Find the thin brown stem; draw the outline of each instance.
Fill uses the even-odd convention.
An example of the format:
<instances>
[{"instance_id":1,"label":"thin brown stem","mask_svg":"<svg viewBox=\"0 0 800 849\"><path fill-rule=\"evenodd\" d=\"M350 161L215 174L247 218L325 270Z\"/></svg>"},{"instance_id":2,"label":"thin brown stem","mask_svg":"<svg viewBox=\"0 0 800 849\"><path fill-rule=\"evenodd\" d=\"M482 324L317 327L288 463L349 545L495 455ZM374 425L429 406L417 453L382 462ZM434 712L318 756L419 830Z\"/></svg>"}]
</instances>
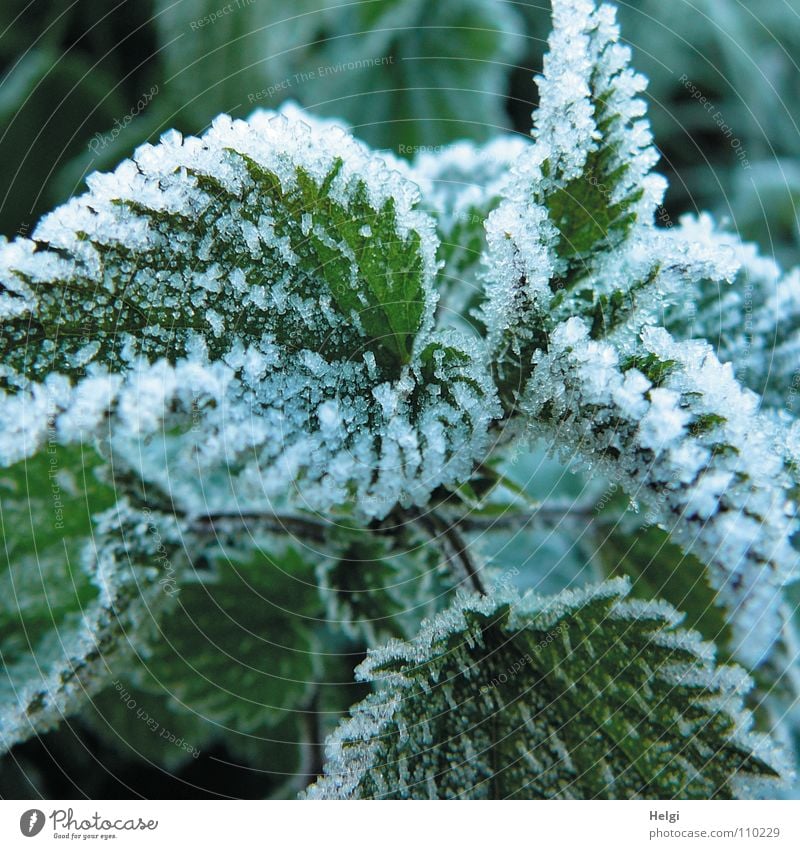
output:
<instances>
[{"instance_id":1,"label":"thin brown stem","mask_svg":"<svg viewBox=\"0 0 800 849\"><path fill-rule=\"evenodd\" d=\"M261 529L274 533L291 535L320 542L324 541L330 529L330 523L308 517L290 516L269 513L225 512L215 512L195 518L195 527L199 530L225 531L234 526L238 528L246 528L251 523Z\"/></svg>"},{"instance_id":2,"label":"thin brown stem","mask_svg":"<svg viewBox=\"0 0 800 849\"><path fill-rule=\"evenodd\" d=\"M422 513L417 511L415 517L426 530L434 541L444 540L447 549L451 552L450 561L457 560L463 568L474 589L481 595L486 595L487 593L479 573L479 568L472 559L468 545L462 538L455 525L444 520L434 512Z\"/></svg>"}]
</instances>

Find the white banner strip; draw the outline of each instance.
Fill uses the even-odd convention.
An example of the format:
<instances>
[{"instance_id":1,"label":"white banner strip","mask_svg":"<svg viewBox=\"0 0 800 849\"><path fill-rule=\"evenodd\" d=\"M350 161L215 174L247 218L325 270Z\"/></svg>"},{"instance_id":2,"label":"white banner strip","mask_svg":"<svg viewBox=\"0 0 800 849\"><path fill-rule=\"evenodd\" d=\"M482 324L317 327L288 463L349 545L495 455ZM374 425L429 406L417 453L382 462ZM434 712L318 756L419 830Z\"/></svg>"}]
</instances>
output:
<instances>
[{"instance_id":1,"label":"white banner strip","mask_svg":"<svg viewBox=\"0 0 800 849\"><path fill-rule=\"evenodd\" d=\"M402 802L124 801L75 801L0 801L0 843L2 847L32 846L53 841L110 842L119 847L206 847L294 846L345 849L376 846L380 849L415 849L420 845L472 847L538 847L563 845L620 849L663 846L676 847L800 847L800 802L774 801L750 802L598 802Z\"/></svg>"}]
</instances>

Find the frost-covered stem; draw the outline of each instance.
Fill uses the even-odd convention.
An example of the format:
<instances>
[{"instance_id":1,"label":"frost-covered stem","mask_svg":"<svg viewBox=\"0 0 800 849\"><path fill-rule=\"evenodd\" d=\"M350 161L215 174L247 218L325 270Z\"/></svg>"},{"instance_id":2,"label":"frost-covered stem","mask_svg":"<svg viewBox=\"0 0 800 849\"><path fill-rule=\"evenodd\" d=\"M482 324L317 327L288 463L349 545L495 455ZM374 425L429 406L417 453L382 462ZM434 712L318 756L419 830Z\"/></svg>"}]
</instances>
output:
<instances>
[{"instance_id":1,"label":"frost-covered stem","mask_svg":"<svg viewBox=\"0 0 800 849\"><path fill-rule=\"evenodd\" d=\"M539 520L548 525L564 520L575 519L585 520L597 518L597 506L592 502L578 502L566 500L540 503L531 502L530 509L508 510L501 514L490 516L471 514L447 516L450 526L466 531L515 528ZM323 541L330 526L329 522L312 518L261 512L233 511L209 513L195 518L192 529L205 532L233 527L246 527L248 523L257 522L263 528L275 533L285 533L319 541ZM397 521L390 524L372 522L368 530L381 535L392 535L396 533ZM403 519L401 512L396 521Z\"/></svg>"}]
</instances>

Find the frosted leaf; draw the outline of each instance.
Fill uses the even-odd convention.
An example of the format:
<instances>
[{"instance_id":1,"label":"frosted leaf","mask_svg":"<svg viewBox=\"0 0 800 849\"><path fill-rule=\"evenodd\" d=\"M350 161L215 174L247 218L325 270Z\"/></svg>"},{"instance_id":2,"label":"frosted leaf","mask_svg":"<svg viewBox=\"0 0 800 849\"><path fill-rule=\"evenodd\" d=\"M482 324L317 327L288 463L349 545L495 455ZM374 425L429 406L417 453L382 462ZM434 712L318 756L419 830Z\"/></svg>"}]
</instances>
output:
<instances>
[{"instance_id":1,"label":"frosted leaf","mask_svg":"<svg viewBox=\"0 0 800 849\"><path fill-rule=\"evenodd\" d=\"M4 635L3 674L0 683L0 749L4 750L34 735L50 730L108 684L109 669L126 662L145 647L153 635L157 619L172 603L162 583L163 573L157 566L168 549L177 550L178 533L175 521L136 511L123 501L99 516L91 539L69 540L67 545L43 551L41 560L14 547L9 554L14 558L6 577L18 602L1 616ZM41 601L28 589L40 582ZM13 511L4 506L4 516L13 521ZM80 510L79 499L72 509ZM72 576L68 586L64 576Z\"/></svg>"},{"instance_id":2,"label":"frosted leaf","mask_svg":"<svg viewBox=\"0 0 800 849\"><path fill-rule=\"evenodd\" d=\"M465 319L482 298L481 264L485 247L485 223L489 214L500 202L512 169L517 162L530 148L530 141L521 136L502 136L483 145L465 141L452 144L436 151L421 151L413 160L410 175L421 188L424 205L436 219L441 248L439 254L444 263L439 275L440 311L445 322L458 324L459 315Z\"/></svg>"},{"instance_id":3,"label":"frosted leaf","mask_svg":"<svg viewBox=\"0 0 800 849\"><path fill-rule=\"evenodd\" d=\"M62 435L115 405L110 437L121 457L137 458L135 473L152 482L163 476L188 512L202 509L197 471L227 475L234 466L243 497L264 504L277 497L314 511L338 508L367 517L384 516L397 504L424 504L433 490L468 476L487 448L489 424L498 412L481 342L433 330L436 237L433 220L416 208L419 190L384 157L371 154L337 125L308 120L294 107L281 114L258 112L245 122L221 116L201 139L166 134L159 145L142 147L112 175L92 175L89 193L50 214L37 228L32 239L0 245L0 276L10 299L0 316L4 331L0 348L6 367L8 432L0 436L0 461L9 462L32 451L50 407L56 407ZM151 438L171 413L170 404L180 407L192 433L176 439L167 435L148 453L136 441ZM131 374L124 390L109 371ZM63 375L86 379L67 390ZM175 456L176 468L163 465L163 456Z\"/></svg>"},{"instance_id":4,"label":"frosted leaf","mask_svg":"<svg viewBox=\"0 0 800 849\"><path fill-rule=\"evenodd\" d=\"M628 68L630 49L620 44L614 8L587 0L559 0L553 3L553 28L542 75L537 80L541 99L534 114L533 145L521 159L505 189L506 200L490 215L487 224L487 301L481 312L495 364L497 382L507 410L528 378L530 357L537 347L544 347L549 316L557 309L556 320L591 308L602 325L607 304L617 307L629 303L636 288L651 286L655 267L651 254L636 258L636 270L620 268L609 281L597 268L615 269L621 264L619 253L631 241L645 241L654 228L654 213L664 191L664 179L649 173L657 160L640 95L645 81ZM580 284L597 302L583 303ZM625 320L619 309L614 322Z\"/></svg>"},{"instance_id":5,"label":"frosted leaf","mask_svg":"<svg viewBox=\"0 0 800 849\"><path fill-rule=\"evenodd\" d=\"M566 456L577 456L611 474L632 497L648 506L651 520L662 524L679 544L708 564L708 577L732 627L736 654L751 667L762 661L778 635L782 586L797 578L798 553L791 543L798 527L793 495L795 484L785 430L758 411L758 398L735 381L731 367L718 362L707 342L677 342L663 329L650 327L643 332L640 351L622 361L610 342L593 340L586 324L576 317L557 327L550 337L548 354L539 353L520 408L535 427L546 426L552 441Z\"/></svg>"},{"instance_id":6,"label":"frosted leaf","mask_svg":"<svg viewBox=\"0 0 800 849\"><path fill-rule=\"evenodd\" d=\"M686 243L703 243L718 255L728 255L735 264L735 273L722 281L714 275L698 275L694 281L694 300L683 299L668 315L668 326L678 335L706 338L713 343L721 360L732 363L738 378L763 397L766 404L784 408L794 414L798 412L792 389L800 356L800 268L786 273L771 259L761 255L756 245L742 242L736 235L717 228L710 217L704 214L696 218L685 216L676 229Z\"/></svg>"},{"instance_id":7,"label":"frosted leaf","mask_svg":"<svg viewBox=\"0 0 800 849\"><path fill-rule=\"evenodd\" d=\"M558 232L554 249L566 274L583 272L581 266L596 251L618 245L638 219L648 223L665 188L663 179L649 174L657 159L649 128L644 118L645 104L638 96L645 87L645 79L628 68L630 49L621 44L613 6L596 4L591 0L557 0L553 4L553 27L542 75L537 78L541 101L534 115L534 137L539 155L526 164L521 176L535 200L547 206L549 217Z\"/></svg>"},{"instance_id":8,"label":"frosted leaf","mask_svg":"<svg viewBox=\"0 0 800 849\"><path fill-rule=\"evenodd\" d=\"M287 348L315 350L332 362L372 350L389 376L410 359L416 333L429 325L435 300L431 286L436 246L432 220L416 210L417 188L337 127L310 126L299 114L256 113L247 122L220 116L202 139L166 134L158 146L143 146L111 174L90 176L90 191L45 217L30 239L0 245L0 280L9 294L0 305L4 333L0 349L5 366L37 379L75 358L72 373L80 374L90 360L121 369L132 352L153 358L182 356L202 337L212 358L220 358L237 342L246 346L271 333ZM365 223L370 225L371 237L361 235Z\"/></svg>"},{"instance_id":9,"label":"frosted leaf","mask_svg":"<svg viewBox=\"0 0 800 849\"><path fill-rule=\"evenodd\" d=\"M750 731L751 721L741 702L751 683L739 669L714 666L713 649L695 634L678 629L680 617L669 605L626 600L630 583L618 579L587 591L568 591L545 600L534 597L464 598L428 623L411 643L395 641L370 652L359 670L360 677L379 686L329 738L325 775L305 793L308 798L729 798L746 794L748 781L775 779L782 769L763 737Z\"/></svg>"},{"instance_id":10,"label":"frosted leaf","mask_svg":"<svg viewBox=\"0 0 800 849\"><path fill-rule=\"evenodd\" d=\"M797 577L795 470L787 452L785 425L757 413L759 399L735 381L732 365L722 365L705 342L679 343L656 326L681 315L692 293L709 286L727 287L744 269L773 280L777 272L731 240L712 233L708 220L659 230L653 219L662 181L648 175L655 161L639 98L642 81L626 68L629 51L619 45L613 9L585 0L554 2L554 30L541 84L541 102L534 118L534 144L506 188L507 196L487 222L487 300L482 309L496 380L507 417L526 419L535 435L545 434L554 446L608 474L634 498L647 504L651 522L661 523L681 546L708 564L708 576L733 630L735 652L751 667L764 660L778 633L782 586ZM723 360L742 357L722 344Z\"/></svg>"},{"instance_id":11,"label":"frosted leaf","mask_svg":"<svg viewBox=\"0 0 800 849\"><path fill-rule=\"evenodd\" d=\"M558 261L551 248L552 227L542 206L510 200L503 203L488 219L488 299L482 307L482 318L489 331L489 344L496 360L495 368L507 408L511 406L530 373L529 364L535 348L546 348L548 333L571 317L581 317L588 323L592 339L610 339L618 349L631 353L636 349L640 332L649 325L666 323L675 327L679 320L673 315L692 309L687 294L704 283L726 288L739 272L741 264L735 253L687 228L660 229L640 222L615 249L594 252L591 264L583 268L580 278L567 282L558 273Z\"/></svg>"}]
</instances>

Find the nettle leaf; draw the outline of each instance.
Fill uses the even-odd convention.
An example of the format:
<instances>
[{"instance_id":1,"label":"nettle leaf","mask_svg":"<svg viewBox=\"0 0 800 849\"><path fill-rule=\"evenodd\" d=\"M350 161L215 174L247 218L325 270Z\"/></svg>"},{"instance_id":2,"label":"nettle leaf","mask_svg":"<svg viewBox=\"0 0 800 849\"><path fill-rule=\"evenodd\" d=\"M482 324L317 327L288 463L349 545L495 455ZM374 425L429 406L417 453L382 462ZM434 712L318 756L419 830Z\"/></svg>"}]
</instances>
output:
<instances>
[{"instance_id":1,"label":"nettle leaf","mask_svg":"<svg viewBox=\"0 0 800 849\"><path fill-rule=\"evenodd\" d=\"M206 551L207 567L181 583L176 609L161 624L157 639L152 643L133 682L152 693L168 695L183 708L205 719L243 733L273 726L308 707L315 686L321 675L321 647L314 632L322 613L313 567L306 554L288 545L275 557L257 549L246 552L223 545L222 549Z\"/></svg>"},{"instance_id":2,"label":"nettle leaf","mask_svg":"<svg viewBox=\"0 0 800 849\"><path fill-rule=\"evenodd\" d=\"M750 717L741 707L741 698L751 685L746 675L736 667L715 667L712 648L696 635L679 629L680 616L666 604L626 601L630 583L618 579L588 591L563 593L546 601L532 597L465 599L425 626L411 643L394 642L371 652L360 670L362 678L377 682L379 690L353 709L353 715L329 740L326 773L306 794L311 798L731 798L756 790L759 780L779 777L779 768L765 739L749 731Z\"/></svg>"},{"instance_id":3,"label":"nettle leaf","mask_svg":"<svg viewBox=\"0 0 800 849\"><path fill-rule=\"evenodd\" d=\"M700 633L702 637L716 645L721 656L728 660L731 637L730 628L710 586L704 563L691 554L686 554L671 540L666 532L656 526L642 527L623 522L610 527L596 528L592 536L594 544L593 559L608 577L629 576L632 580L632 595L647 600L664 599L684 615L684 625Z\"/></svg>"},{"instance_id":4,"label":"nettle leaf","mask_svg":"<svg viewBox=\"0 0 800 849\"><path fill-rule=\"evenodd\" d=\"M207 751L224 746L226 760L269 776L280 796L293 795L314 776L317 712L329 712L334 721L353 700L352 665L346 675L334 667L340 658L325 619L324 590L317 585L318 560L328 561L332 555L318 550L319 540L289 541L286 527L283 534L254 520L243 529L241 521L221 519L212 525L191 525L182 542L193 555L193 569L175 575L171 589L177 602L135 661L115 670L111 685L80 713L80 721L121 753L174 769ZM346 704L332 706L331 691L341 689L347 696Z\"/></svg>"},{"instance_id":5,"label":"nettle leaf","mask_svg":"<svg viewBox=\"0 0 800 849\"><path fill-rule=\"evenodd\" d=\"M170 594L164 590L162 571L157 567L169 556L175 556L179 534L175 521L133 509L123 500L96 518L92 538L85 541L74 562L69 555L77 540L63 546L60 561L53 549L41 552L54 560L37 564L35 556L17 549L11 579L12 590L17 562L26 570L41 570L42 592L40 607L18 606L17 623L10 622L7 610L3 616L3 630L16 625L11 637L3 640L3 675L0 681L0 747L3 751L33 735L50 730L108 684L111 668L129 661L150 639L156 619L170 606ZM35 583L31 575L25 575L25 583Z\"/></svg>"},{"instance_id":6,"label":"nettle leaf","mask_svg":"<svg viewBox=\"0 0 800 849\"><path fill-rule=\"evenodd\" d=\"M678 544L707 564L707 577L733 631L733 651L751 668L764 660L779 633L782 586L797 578L795 479L785 428L758 411L759 398L734 381L731 367L719 363L707 342L676 342L665 329L651 327L641 335L641 354L623 361L609 342L592 340L586 323L573 317L550 334L548 354L538 353L522 407L523 414L547 432L564 457L580 457L613 478L632 496L648 508L648 520L660 524Z\"/></svg>"},{"instance_id":7,"label":"nettle leaf","mask_svg":"<svg viewBox=\"0 0 800 849\"><path fill-rule=\"evenodd\" d=\"M187 391L176 380L179 371L202 393L204 375L216 387L207 407L191 414L192 438L181 441L171 454L195 454L198 443L218 453L206 465L223 474L247 474L261 482L261 500L294 491L303 508L385 516L396 503L422 503L433 489L467 476L486 446L488 425L498 413L480 342L432 330L436 241L432 219L416 209L417 187L334 125L304 121L294 108L286 115L258 113L247 122L221 117L201 140L168 133L158 146L141 148L112 175L93 175L89 193L50 214L29 239L0 246L2 343L8 390L27 393L22 404L32 411L65 387L28 385L55 369L80 380L91 370L89 389L73 389L97 413L119 387L100 375L101 367L133 374L146 361L160 360L146 378L139 374L115 402L123 431L125 415L150 422L149 433L174 403L190 411L198 405L169 396ZM137 470L143 478L164 472L163 457L150 469ZM9 454L20 450L19 441L9 439ZM197 478L196 462L185 467Z\"/></svg>"},{"instance_id":8,"label":"nettle leaf","mask_svg":"<svg viewBox=\"0 0 800 849\"><path fill-rule=\"evenodd\" d=\"M159 696L130 685L127 675L112 679L111 685L95 696L80 714L81 725L127 758L140 758L149 764L156 764L174 772L190 760L199 758L201 753L212 743L217 728L197 715L185 710L176 710L174 701L165 696Z\"/></svg>"},{"instance_id":9,"label":"nettle leaf","mask_svg":"<svg viewBox=\"0 0 800 849\"><path fill-rule=\"evenodd\" d=\"M782 586L797 577L795 472L786 448L786 426L758 414L758 398L742 388L704 342L681 343L655 326L704 279L722 285L737 275L743 259L697 228L656 229L654 212L664 184L648 173L655 160L638 93L644 82L626 69L630 51L621 46L612 8L584 0L554 2L554 30L540 88L543 97L535 116L535 143L506 190L508 197L489 217L487 229L489 280L482 318L487 327L496 380L507 417L520 419L568 458L579 457L621 484L632 498L642 501L677 543L707 564L709 581L733 631L733 651L751 668L763 661L778 635Z\"/></svg>"},{"instance_id":10,"label":"nettle leaf","mask_svg":"<svg viewBox=\"0 0 800 849\"><path fill-rule=\"evenodd\" d=\"M258 112L247 122L220 118L201 140L168 133L157 147L144 146L112 174L89 177L90 191L43 219L32 240L20 239L4 246L0 260L4 287L2 352L4 364L31 378L40 378L54 369L80 375L90 361L121 368L134 355L180 357L202 341L216 360L238 343L246 347L268 336L292 350L312 350L334 359L372 352L390 373L409 359L412 339L433 307L431 284L435 246L430 219L413 209L417 189L337 128L319 134L301 119Z\"/></svg>"},{"instance_id":11,"label":"nettle leaf","mask_svg":"<svg viewBox=\"0 0 800 849\"><path fill-rule=\"evenodd\" d=\"M542 74L537 80L541 102L534 115L533 136L538 145L537 158L541 180L533 183L534 199L546 207L549 220L557 232L554 248L565 277L581 272L581 266L596 252L612 248L625 238L637 220L650 218L666 187L663 178L648 174L657 161L649 126L643 119L646 104L636 96L644 89L645 79L628 68L630 49L620 44L614 6L594 4L593 0L559 0L553 3L553 28Z\"/></svg>"},{"instance_id":12,"label":"nettle leaf","mask_svg":"<svg viewBox=\"0 0 800 849\"><path fill-rule=\"evenodd\" d=\"M48 439L47 447L31 458L0 471L0 530L3 542L0 564L0 642L4 661L9 664L31 651L70 614L77 614L97 597L98 590L80 564L83 550L93 531L92 517L113 505L117 499L113 489L99 480L96 473L103 461L90 446L75 445L66 447Z\"/></svg>"},{"instance_id":13,"label":"nettle leaf","mask_svg":"<svg viewBox=\"0 0 800 849\"><path fill-rule=\"evenodd\" d=\"M503 189L506 199L491 213L487 222L487 296L480 317L486 327L496 380L506 411L513 412L531 374L531 357L537 349L547 350L549 333L562 322L577 315L589 323L593 338L608 338L627 353L638 345L638 335L645 326L663 321L666 308L687 302L686 292L705 279L721 285L734 278L742 259L708 238L681 228L658 228L656 212L666 185L662 177L650 172L658 159L640 95L646 80L629 69L630 50L622 45L613 7L588 0L554 0L553 29L542 76L537 79L541 100L534 114L534 142Z\"/></svg>"},{"instance_id":14,"label":"nettle leaf","mask_svg":"<svg viewBox=\"0 0 800 849\"><path fill-rule=\"evenodd\" d=\"M411 176L422 188L424 205L436 219L438 233L441 244L440 255L444 263L439 275L438 287L440 294L439 314L445 323L459 325L459 317L473 324L472 311L483 298L482 262L485 250L485 225L490 212L500 204L512 168L529 150L531 142L523 136L502 136L482 145L461 141L437 150L423 150L416 155L411 166Z\"/></svg>"},{"instance_id":15,"label":"nettle leaf","mask_svg":"<svg viewBox=\"0 0 800 849\"><path fill-rule=\"evenodd\" d=\"M230 766L256 770L276 783L279 797L296 794L314 775L311 763L315 716L313 702L284 713L284 718L276 720L275 713L265 709L262 723L257 730L248 730L248 722L242 731L232 722L220 720L203 702L180 702L165 679L156 687L144 664L133 662L81 711L78 723L72 722L70 727L86 728L126 759L141 760L150 765L162 767L172 772L185 767L209 752L219 753L220 746L224 746L226 761ZM132 680L149 682L143 687L133 684ZM346 708L340 708L332 715L339 716Z\"/></svg>"},{"instance_id":16,"label":"nettle leaf","mask_svg":"<svg viewBox=\"0 0 800 849\"><path fill-rule=\"evenodd\" d=\"M744 242L736 235L717 228L709 215L704 214L695 218L688 216L681 218L679 226L686 240L705 243L718 254L730 256L738 267L729 280L721 281L713 276L703 276L693 281L694 298L682 298L667 314L668 327L679 337L704 337L713 343L720 360L731 363L739 380L763 397L765 404L783 408L796 415L797 409L795 379L800 348L800 268L785 273L773 259L762 255L756 245Z\"/></svg>"},{"instance_id":17,"label":"nettle leaf","mask_svg":"<svg viewBox=\"0 0 800 849\"><path fill-rule=\"evenodd\" d=\"M548 323L581 310L596 312L598 304L582 304L573 289L605 259L612 269L620 265L620 256L612 253L643 228L652 229L655 210L665 189L663 178L649 174L657 159L640 94L646 81L628 68L630 49L620 44L614 8L587 0L554 0L553 27L542 75L537 78L541 98L534 115L533 144L529 154L521 158L513 179L505 189L507 199L491 215L487 224L488 264L487 302L482 308L482 319L487 328L499 387L508 409L529 375L529 357L537 347L545 347ZM585 288L627 303L638 286L652 285L658 267L651 256L642 257L640 247L632 252L637 269L614 273L614 287L609 280L599 287L594 279Z\"/></svg>"}]
</instances>

